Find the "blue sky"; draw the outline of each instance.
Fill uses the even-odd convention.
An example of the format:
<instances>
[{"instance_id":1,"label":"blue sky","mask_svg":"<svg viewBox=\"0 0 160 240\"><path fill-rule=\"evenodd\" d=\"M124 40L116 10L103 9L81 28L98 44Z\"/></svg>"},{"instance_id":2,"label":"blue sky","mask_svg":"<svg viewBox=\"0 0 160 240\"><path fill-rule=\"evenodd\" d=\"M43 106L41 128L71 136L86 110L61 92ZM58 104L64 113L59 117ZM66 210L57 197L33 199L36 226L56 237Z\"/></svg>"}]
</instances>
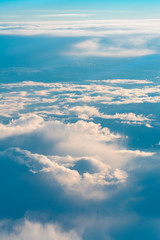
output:
<instances>
[{"instance_id":1,"label":"blue sky","mask_svg":"<svg viewBox=\"0 0 160 240\"><path fill-rule=\"evenodd\" d=\"M136 17L143 18L158 18L159 14L160 4L158 0L150 1L151 0L141 1L137 1L139 0L133 1L123 0L105 1L101 0L97 2L96 0L90 1L91 0L83 1L69 1L65 0L59 1L53 1L49 0L45 1L15 1L10 0L10 1L0 1L2 14L3 14L3 9L10 14L14 13L15 14L19 14L19 11L23 10L24 11L33 10L37 11L38 10L42 11L45 10L56 11L56 10L69 12L74 10L75 11L88 11L86 12L95 11L97 14L97 10L102 11L99 15L106 17L106 14L108 14L107 18L123 18L121 17L130 18L138 18ZM104 14L103 11L107 11Z\"/></svg>"}]
</instances>

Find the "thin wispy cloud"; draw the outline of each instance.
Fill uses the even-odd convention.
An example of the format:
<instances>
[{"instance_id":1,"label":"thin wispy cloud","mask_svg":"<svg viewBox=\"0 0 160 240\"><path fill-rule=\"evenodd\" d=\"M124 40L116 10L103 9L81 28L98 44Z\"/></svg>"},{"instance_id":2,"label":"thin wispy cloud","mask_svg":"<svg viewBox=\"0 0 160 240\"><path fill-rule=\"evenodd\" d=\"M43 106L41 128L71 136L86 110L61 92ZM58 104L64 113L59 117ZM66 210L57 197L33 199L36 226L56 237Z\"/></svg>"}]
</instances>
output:
<instances>
[{"instance_id":1,"label":"thin wispy cloud","mask_svg":"<svg viewBox=\"0 0 160 240\"><path fill-rule=\"evenodd\" d=\"M65 13L61 14L46 14L36 16L38 17L45 17L43 18L52 17L85 17L94 16L94 14L90 14L78 13Z\"/></svg>"},{"instance_id":2,"label":"thin wispy cloud","mask_svg":"<svg viewBox=\"0 0 160 240\"><path fill-rule=\"evenodd\" d=\"M74 45L72 50L69 52L65 53L65 55L82 56L88 57L86 56L101 57L114 57L118 58L129 57L139 57L154 54L156 54L156 51L151 49L143 48L135 48L134 46L129 48L120 46L119 47L112 45L105 46L105 44L101 44L100 41L100 39L94 39L90 40L87 40Z\"/></svg>"}]
</instances>

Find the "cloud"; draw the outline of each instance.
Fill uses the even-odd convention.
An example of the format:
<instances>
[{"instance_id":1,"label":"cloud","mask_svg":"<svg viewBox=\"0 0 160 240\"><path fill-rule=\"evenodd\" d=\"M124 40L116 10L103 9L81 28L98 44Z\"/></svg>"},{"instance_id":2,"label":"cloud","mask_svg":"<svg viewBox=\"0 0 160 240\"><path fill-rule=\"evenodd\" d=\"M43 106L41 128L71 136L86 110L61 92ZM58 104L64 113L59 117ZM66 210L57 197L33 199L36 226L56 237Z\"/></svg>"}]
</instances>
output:
<instances>
[{"instance_id":1,"label":"cloud","mask_svg":"<svg viewBox=\"0 0 160 240\"><path fill-rule=\"evenodd\" d=\"M20 118L16 120L12 120L8 125L0 124L0 129L1 133L0 138L1 139L12 136L31 133L33 131L38 128L42 126L43 122L43 119L37 115L30 114L24 117L20 117Z\"/></svg>"},{"instance_id":2,"label":"cloud","mask_svg":"<svg viewBox=\"0 0 160 240\"><path fill-rule=\"evenodd\" d=\"M145 126L149 126L151 121L152 121L151 116L144 116L141 114L131 113L121 113L115 112L114 114L100 113L98 109L93 105L98 103L103 110L103 104L112 105L137 104L146 102L155 103L160 102L160 96L159 98L160 88L158 84L152 84L146 80L120 79L113 79L111 80L96 80L91 84L81 85L73 83L52 83L30 82L25 82L9 84L3 84L0 86L10 92L2 92L1 95L2 100L1 107L1 116L10 117L14 116L19 117L20 113L23 117L24 112L28 112L28 111L49 119L53 118L60 119L62 115L65 118L71 118L77 116L82 119L90 119L94 117L109 119L118 119L127 124L148 124ZM134 87L128 89L127 85L121 86L121 81L124 83L134 83ZM142 86L139 86L141 82L146 85Z\"/></svg>"},{"instance_id":3,"label":"cloud","mask_svg":"<svg viewBox=\"0 0 160 240\"><path fill-rule=\"evenodd\" d=\"M117 152L124 154L122 153L129 154L130 156L130 153L132 157L134 154L135 158L137 156L146 157L150 157L156 154L154 153L156 152L147 152L136 150L135 151L129 150L125 149L127 150L120 150Z\"/></svg>"},{"instance_id":4,"label":"cloud","mask_svg":"<svg viewBox=\"0 0 160 240\"><path fill-rule=\"evenodd\" d=\"M70 155L74 157L84 157L88 156L92 157L94 156L107 164L114 166L122 166L129 159L124 155L126 154L122 155L117 152L118 148L120 150L118 146L118 141L122 136L113 133L106 127L102 128L100 124L95 124L97 123L83 121L81 120L74 123L67 123L65 124L61 122L56 120L48 121L44 121L44 119L34 114L26 115L16 120L12 121L8 124L1 124L1 133L2 131L1 140L2 144L1 145L4 149L5 145L12 146L13 142L18 147L26 147L31 150L36 151L39 153L47 155L58 155L63 156ZM32 145L33 140L36 144Z\"/></svg>"},{"instance_id":5,"label":"cloud","mask_svg":"<svg viewBox=\"0 0 160 240\"><path fill-rule=\"evenodd\" d=\"M99 40L95 39L91 39L93 40L87 40L74 45L72 48L74 49L69 52L66 52L65 55L84 56L104 57L121 57L119 58L126 57L138 57L153 54L157 53L156 52L155 50L144 48L135 48L128 47L130 48L124 47L118 47L113 45L109 46L105 46L105 45L100 43L100 38Z\"/></svg>"},{"instance_id":6,"label":"cloud","mask_svg":"<svg viewBox=\"0 0 160 240\"><path fill-rule=\"evenodd\" d=\"M131 112L119 113L115 111L113 114L103 113L103 101L106 104L119 104L142 100L143 102L150 98L150 94L159 94L159 85L154 84L145 86L128 88L120 86L110 85L105 81L90 84L58 83L24 82L8 84L2 84L5 93L1 93L4 103L11 107L7 114L11 114L9 124L5 121L0 124L0 129L1 133L0 140L0 144L2 153L12 160L27 167L31 174L42 175L50 179L49 184L56 182L57 186L63 188L68 195L80 195L83 199L102 200L112 195L110 188L114 189L118 188L120 184L128 181L128 173L127 166L136 159L147 158L153 157L155 153L151 151L146 152L137 149L131 150L124 147L126 136L122 136L116 132L112 132L109 128L100 126L102 125L91 121L93 118L112 119L131 124L145 124L149 127L151 115L147 116ZM9 103L15 101L15 107L19 103L23 104L23 112L18 109L16 118L15 113ZM99 103L98 108L91 103ZM133 82L133 80L128 79L127 82ZM91 46L91 48L96 48L96 46ZM79 103L75 105L75 102Z\"/></svg>"},{"instance_id":7,"label":"cloud","mask_svg":"<svg viewBox=\"0 0 160 240\"><path fill-rule=\"evenodd\" d=\"M93 39L91 40L87 40L79 43L73 46L76 47L74 48L84 51L89 51L87 52L92 51L90 52L98 50L99 48L99 41L101 40L97 39Z\"/></svg>"},{"instance_id":8,"label":"cloud","mask_svg":"<svg viewBox=\"0 0 160 240\"><path fill-rule=\"evenodd\" d=\"M109 115L102 113L100 113L96 107L84 106L76 106L71 108L70 107L69 112L79 115L78 116L78 118L85 119L92 119L92 117L97 117L105 119L117 119L122 120L123 123L133 124L150 124L147 122L149 122L152 120L146 117L141 114L142 115L137 115L134 113L116 113L113 115ZM150 125L146 125L148 126Z\"/></svg>"},{"instance_id":9,"label":"cloud","mask_svg":"<svg viewBox=\"0 0 160 240\"><path fill-rule=\"evenodd\" d=\"M128 239L132 237L136 239L159 240L159 222L160 214L159 205L160 199L159 190L159 145L155 145L159 142L158 108L160 88L157 78L152 84L149 80L131 79L110 79L88 83L84 81L81 85L77 82L63 83L47 83L25 82L1 85L2 89L0 96L2 101L1 107L0 142L0 190L1 194L0 219L21 219L12 226L9 220L0 221L0 239L4 240L49 239L73 240L86 239ZM154 44L151 40L155 34L156 22L133 22L132 32L126 21L120 21L118 32L117 27L118 21L114 22L106 28L106 22L89 22L83 27L83 23L79 22L69 31L71 24L64 23L59 27L57 22L53 24L60 34L91 34L95 34L96 30L91 26L96 24L100 34L108 39L102 39L98 36L88 37L84 41L77 39L73 39L77 51L106 51L105 47L112 46L117 49L140 49L152 49ZM23 216L35 215L35 221L23 220ZM151 39L147 35L145 41L143 31L153 31ZM32 32L37 34L42 25L33 27ZM52 32L51 26L47 26L47 22L44 28L44 32ZM141 31L138 36L127 36L133 32ZM149 127L153 125L153 129L142 126L135 126L135 124L144 124ZM125 36L118 35L119 31L124 32ZM118 37L104 35L114 33ZM133 126L121 124L122 122L133 124ZM98 78L95 70L93 78ZM30 30L25 28L28 35ZM21 28L16 30L21 32Z\"/></svg>"},{"instance_id":10,"label":"cloud","mask_svg":"<svg viewBox=\"0 0 160 240\"><path fill-rule=\"evenodd\" d=\"M100 124L96 124L92 122L79 121L75 123L71 123L65 124L59 121L49 121L44 123L44 122L43 118L35 114L24 114L24 115L19 118L20 119L13 120L8 124L0 124L0 126L1 134L0 139L3 139L11 136L18 135L27 134L38 131L42 132L46 132L46 134L50 135L48 130L50 130L47 128L51 128L51 131L54 130L54 134L53 139L55 138L59 139L63 135L70 136L70 134L76 137L79 133L83 134L84 138L89 139L87 140L92 139L93 136L95 140L96 141L100 142L107 141L113 141L118 138L120 138L120 135L115 135L107 128L102 128Z\"/></svg>"},{"instance_id":11,"label":"cloud","mask_svg":"<svg viewBox=\"0 0 160 240\"><path fill-rule=\"evenodd\" d=\"M84 41L70 44L67 45L68 52L63 47L59 49L59 54L62 55L77 56L86 57L90 56L99 57L111 57L118 58L135 57L139 57L159 53L159 46L156 40L159 38L159 32L160 20L151 19L146 19L144 20L85 20L59 21L60 20L52 21L47 21L25 22L7 22L1 23L0 31L0 35L15 35L26 36L43 35L55 37L75 37L79 38L82 37L89 38ZM41 17L49 17L68 16L73 17L78 15L70 14L60 14L54 15L41 15ZM80 14L79 16L84 16Z\"/></svg>"},{"instance_id":12,"label":"cloud","mask_svg":"<svg viewBox=\"0 0 160 240\"><path fill-rule=\"evenodd\" d=\"M33 174L43 174L50 177L50 182L55 181L61 186L63 187L67 194L72 193L77 194L87 199L100 199L108 197L108 192L107 187L111 185L116 185L122 182L125 182L127 178L127 174L124 167L133 159L139 157L149 157L154 155L154 153L129 150L119 147L118 140L122 137L113 133L107 128L102 128L100 124L96 124L92 122L80 121L73 123L63 123L59 121L44 121L44 119L34 114L27 114L17 120L13 120L8 124L1 124L1 148L5 150L1 151L1 155L17 162L20 164L26 165ZM16 148L11 147L16 145Z\"/></svg>"},{"instance_id":13,"label":"cloud","mask_svg":"<svg viewBox=\"0 0 160 240\"><path fill-rule=\"evenodd\" d=\"M2 147L5 143L5 138L7 142L7 140L10 136L10 143L8 143L8 146L12 144L12 141L18 145L16 146L28 146L31 150L32 148L40 153L45 153L48 155L56 154L62 156L70 155L76 157L97 156L101 160L105 162L114 166L123 164L126 159L125 155L120 157L120 153L116 154L118 150L118 141L122 136L113 133L107 128L102 128L100 124L96 124L92 122L80 121L75 122L77 123L69 123L65 124L59 121L44 121L43 118L36 115L25 115L19 119L12 121L9 125L1 124L1 130L2 134L1 139L3 140ZM30 138L35 139L36 144L34 148L29 144ZM140 116L139 120L143 121L142 115ZM132 152L134 157L134 152L136 153L136 151L130 151L130 153ZM126 149L121 149L125 154ZM139 150L139 155L141 152ZM135 115L132 116L135 118Z\"/></svg>"},{"instance_id":14,"label":"cloud","mask_svg":"<svg viewBox=\"0 0 160 240\"><path fill-rule=\"evenodd\" d=\"M112 79L108 80L102 80L99 82L103 82L113 84L152 84L153 82L147 80L143 80L131 79ZM96 83L96 80L95 81Z\"/></svg>"},{"instance_id":15,"label":"cloud","mask_svg":"<svg viewBox=\"0 0 160 240\"><path fill-rule=\"evenodd\" d=\"M72 107L69 109L69 113L70 112L74 114L78 114L78 117L82 119L89 119L90 117L99 116L100 116L100 114L97 108L96 107L86 106L74 106L76 107Z\"/></svg>"},{"instance_id":16,"label":"cloud","mask_svg":"<svg viewBox=\"0 0 160 240\"><path fill-rule=\"evenodd\" d=\"M44 18L53 17L83 17L94 16L94 14L89 14L75 13L65 13L67 14L64 13L62 14L48 14L38 15L38 17L46 17Z\"/></svg>"},{"instance_id":17,"label":"cloud","mask_svg":"<svg viewBox=\"0 0 160 240\"><path fill-rule=\"evenodd\" d=\"M150 39L153 37L160 36L158 31L160 23L158 19L142 19L140 20L97 20L61 21L46 21L24 22L1 22L0 34L5 35L9 34L10 35L38 35L42 34L56 36L73 36L100 37L104 37L112 35L131 35L129 42L135 45L140 45L144 44L146 39ZM144 37L139 39L137 36L133 37L134 33L135 35L139 34Z\"/></svg>"},{"instance_id":18,"label":"cloud","mask_svg":"<svg viewBox=\"0 0 160 240\"><path fill-rule=\"evenodd\" d=\"M108 197L108 193L107 186L114 185L120 183L125 182L128 176L126 172L119 169L113 169L108 165L101 161L94 158L89 157L77 158L70 156L63 157L59 156L51 156L47 157L41 154L34 154L26 150L22 150L17 148L9 148L2 152L0 152L0 156L13 160L20 164L26 165L33 174L39 174L43 173L43 177L49 178L50 185L55 180L59 185L63 187L67 194L71 193L77 194L82 197L86 199L100 200L104 198Z\"/></svg>"},{"instance_id":19,"label":"cloud","mask_svg":"<svg viewBox=\"0 0 160 240\"><path fill-rule=\"evenodd\" d=\"M0 230L1 228L0 235L0 239L3 240L11 240L9 239L16 240L29 240L27 239L34 240L45 240L43 239L51 240L55 239L62 240L81 240L82 238L73 230L67 231L69 232L62 230L62 229L58 224L48 223L44 224L37 222L32 222L28 220L23 219L22 221L21 219L21 223L16 223L12 226L12 230L5 230L5 226L6 228L7 224L10 225L10 223L6 221L1 221L0 224Z\"/></svg>"},{"instance_id":20,"label":"cloud","mask_svg":"<svg viewBox=\"0 0 160 240\"><path fill-rule=\"evenodd\" d=\"M101 117L107 119L119 119L123 121L123 123L136 124L146 124L146 123L151 121L150 119L146 117L141 114L140 115L136 115L135 113L117 113L114 115L108 115L102 114Z\"/></svg>"},{"instance_id":21,"label":"cloud","mask_svg":"<svg viewBox=\"0 0 160 240\"><path fill-rule=\"evenodd\" d=\"M33 224L32 228L27 228L26 234L35 234L41 233L41 236L48 237L49 240L48 226L50 226L50 233L56 231L55 239L62 237L60 234L64 234L64 237L71 239L71 232L77 234L72 238L76 240L76 235L81 239L95 239L97 235L98 238L106 240L106 236L110 239L118 239L120 235L127 239L133 231L137 238L141 232L145 235L147 240L158 230L158 220L159 212L158 208L159 200L159 195L157 194L159 177L159 160L157 155L157 161L153 157L150 162L146 157L140 160L138 159L134 163L134 167L129 173L129 177L123 187L119 186L113 194L112 193L114 185L107 186L109 188L109 198L94 202L90 199L84 201L79 198L74 198L72 194L69 199L70 204L68 204L68 197L56 199L57 206L54 200L57 194L54 188L48 188L49 200L45 190L47 187L38 179L36 188L41 189L42 193L42 199L38 196L35 188L29 196L28 195L24 206L25 211L28 203L32 210L42 201L43 214L42 215L37 212L27 212L26 215L35 221L19 219L17 223L11 224L11 222L6 219L0 223L0 236L10 237L14 237L19 240L18 236L22 236L22 230L24 227L26 222ZM70 156L66 156L66 159L58 156L53 156L50 161L65 162L77 163L76 169L82 167L78 163L82 159L74 159ZM6 154L7 166L11 166L11 171L7 172L7 178L12 172L12 179L9 180L12 184L11 189L14 188L14 181L13 172L17 179L17 174L12 171L14 170L13 166L10 162L9 157ZM42 157L37 155L26 156L25 160L24 150L11 149L7 151L22 154L21 157L24 161L30 160L31 158ZM24 204L20 201L22 192L14 189L13 196L17 195L20 205ZM47 218L43 210L50 207L53 217L47 216ZM32 188L35 183L31 177L31 174L38 175L31 172L30 176L30 188ZM120 178L122 173L116 170L114 174ZM19 154L15 155L15 161L20 161ZM23 181L22 189L26 192L27 188ZM149 208L151 201L155 204L155 208ZM35 201L31 202L32 196L36 194ZM96 163L96 159L88 159L88 161ZM22 180L22 175L18 180L18 187ZM12 206L6 206L10 209L14 206L13 197L12 200ZM56 220L58 224L52 223L50 219ZM51 178L49 178L48 185L51 185ZM16 212L20 210L17 204ZM7 199L2 198L2 203ZM35 240L37 235L33 235L33 236ZM159 240L159 236L154 239ZM1 172L4 171L1 166ZM41 239L38 234L37 238ZM23 169L19 169L20 173ZM38 229L35 233L34 229ZM28 239L31 235L27 235ZM65 226L62 228L58 226Z\"/></svg>"},{"instance_id":22,"label":"cloud","mask_svg":"<svg viewBox=\"0 0 160 240\"><path fill-rule=\"evenodd\" d=\"M115 145L116 141L120 138L120 135L112 133L108 128L102 128L100 124L96 124L92 122L78 121L75 123L71 123L65 124L59 121L44 121L43 118L35 115L28 115L21 117L17 120L13 121L9 124L1 124L1 131L2 133L1 138L2 146L12 146L12 144L22 147L29 147L27 148L40 153L50 155L55 154L63 156L70 155L74 157L95 156L99 156L100 158L105 159L109 162L112 162L111 158L118 159L120 158L115 155ZM33 141L35 142L34 146L32 145ZM108 146L107 141L109 144Z\"/></svg>"}]
</instances>

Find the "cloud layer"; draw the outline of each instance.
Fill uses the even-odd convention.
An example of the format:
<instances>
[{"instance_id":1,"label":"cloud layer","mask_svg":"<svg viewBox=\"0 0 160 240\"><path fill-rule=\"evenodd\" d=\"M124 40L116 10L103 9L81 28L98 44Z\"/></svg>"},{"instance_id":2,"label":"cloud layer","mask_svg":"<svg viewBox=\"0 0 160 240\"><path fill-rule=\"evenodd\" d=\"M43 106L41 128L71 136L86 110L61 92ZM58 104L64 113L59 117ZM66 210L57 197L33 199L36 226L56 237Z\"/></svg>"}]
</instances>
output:
<instances>
[{"instance_id":1,"label":"cloud layer","mask_svg":"<svg viewBox=\"0 0 160 240\"><path fill-rule=\"evenodd\" d=\"M150 196L154 196L152 201L158 210L155 198L159 200L157 192L158 187L159 159L158 161L159 147L158 108L160 87L158 81L143 79L103 79L101 80L89 80L82 83L73 82L57 83L32 82L27 81L7 84L1 84L0 149L0 175L2 184L0 190L2 194L0 210L2 219L14 218L22 219L9 229L10 223L6 219L6 227L3 219L1 223L2 229L0 237L5 240L11 239L38 239L42 236L49 239L54 237L60 239L84 239L107 239L118 239L120 235L128 238L127 231L132 232L139 236L139 224L146 238L154 231L155 240L157 240L158 232L157 210L149 212ZM96 51L97 46L91 45ZM151 108L145 107L150 103ZM30 217L25 219L25 215Z\"/></svg>"},{"instance_id":2,"label":"cloud layer","mask_svg":"<svg viewBox=\"0 0 160 240\"><path fill-rule=\"evenodd\" d=\"M160 21L156 19L148 19L144 20L97 20L65 21L64 20L31 22L1 22L0 29L0 35L12 35L27 36L42 35L56 37L69 37L78 38L74 45L70 43L67 47L68 51L63 50L59 49L59 55L65 55L83 57L89 57L87 56L98 57L126 58L131 57L138 57L155 54L159 53L159 45L155 42L159 37L159 31ZM83 41L78 39L83 37L88 38ZM63 14L58 16L63 17Z\"/></svg>"}]
</instances>

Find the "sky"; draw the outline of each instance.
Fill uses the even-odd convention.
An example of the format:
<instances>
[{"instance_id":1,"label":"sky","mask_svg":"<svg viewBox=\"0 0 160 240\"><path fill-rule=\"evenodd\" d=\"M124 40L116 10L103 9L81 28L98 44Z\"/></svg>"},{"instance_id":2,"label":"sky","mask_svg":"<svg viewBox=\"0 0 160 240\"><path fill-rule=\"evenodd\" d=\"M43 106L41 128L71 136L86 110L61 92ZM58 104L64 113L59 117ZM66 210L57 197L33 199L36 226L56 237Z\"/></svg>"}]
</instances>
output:
<instances>
[{"instance_id":1,"label":"sky","mask_svg":"<svg viewBox=\"0 0 160 240\"><path fill-rule=\"evenodd\" d=\"M1 1L0 6L0 147L0 240L7 240L58 240L151 240L160 240L160 180L159 176L160 166L160 112L160 72L159 68L160 56L160 30L159 1L153 1L89 1L42 1Z\"/></svg>"},{"instance_id":2,"label":"sky","mask_svg":"<svg viewBox=\"0 0 160 240\"><path fill-rule=\"evenodd\" d=\"M19 15L20 13L29 17L27 18L33 17L32 14L37 14L37 11L50 11L53 13L57 11L61 13L64 11L70 12L74 11L77 12L81 11L88 12L93 12L99 17L103 16L103 18L107 18L111 19L116 18L116 19L129 18L159 18L160 4L158 0L152 0L154 1L147 0L143 1L143 0L139 1L137 0L133 1L125 0L112 0L114 1L106 0L108 1L102 0L99 1L95 0L84 0L80 1L64 0L58 1L60 0L45 0L47 1L42 0L38 1L38 0L31 1L31 0L27 1L11 0L0 0L1 10L1 14L4 15L8 14L9 15ZM33 13L29 15L28 11L31 12Z\"/></svg>"}]
</instances>

